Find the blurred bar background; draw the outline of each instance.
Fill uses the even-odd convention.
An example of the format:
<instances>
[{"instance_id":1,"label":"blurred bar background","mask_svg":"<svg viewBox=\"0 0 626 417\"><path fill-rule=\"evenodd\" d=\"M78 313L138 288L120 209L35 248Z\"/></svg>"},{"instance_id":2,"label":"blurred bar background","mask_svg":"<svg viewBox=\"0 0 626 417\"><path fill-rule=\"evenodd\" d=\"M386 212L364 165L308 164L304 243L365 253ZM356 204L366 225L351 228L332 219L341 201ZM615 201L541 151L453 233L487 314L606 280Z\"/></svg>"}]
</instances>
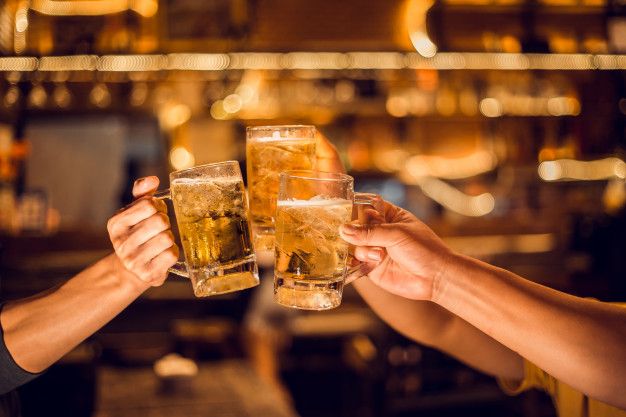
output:
<instances>
[{"instance_id":1,"label":"blurred bar background","mask_svg":"<svg viewBox=\"0 0 626 417\"><path fill-rule=\"evenodd\" d=\"M482 259L559 290L609 301L626 300L626 162L626 3L622 0L399 0L365 2L353 0L119 0L109 1L4 0L0 5L0 289L4 299L24 297L60 283L110 251L105 221L120 207L130 202L133 180L154 173L166 185L168 172L200 164L245 157L245 125L313 123L336 144L359 191L375 192L415 213L457 250ZM122 314L41 377L21 389L25 417L48 415L96 416L382 416L554 416L551 400L535 391L513 399L502 394L494 381L431 349L410 342L380 322L350 288L340 309L319 313L304 313L273 305L271 262L264 260L262 286L232 295L197 300L187 281L171 276L164 286L150 290ZM173 369L178 379L163 378Z\"/></svg>"}]
</instances>

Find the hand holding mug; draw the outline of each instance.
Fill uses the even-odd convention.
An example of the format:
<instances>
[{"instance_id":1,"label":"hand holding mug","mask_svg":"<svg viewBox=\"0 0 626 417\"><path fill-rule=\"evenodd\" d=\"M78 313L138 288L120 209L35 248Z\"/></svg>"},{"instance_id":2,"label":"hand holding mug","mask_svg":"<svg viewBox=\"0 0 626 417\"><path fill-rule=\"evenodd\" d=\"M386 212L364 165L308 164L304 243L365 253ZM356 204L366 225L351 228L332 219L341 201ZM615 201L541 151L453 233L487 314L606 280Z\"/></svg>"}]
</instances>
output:
<instances>
[{"instance_id":1,"label":"hand holding mug","mask_svg":"<svg viewBox=\"0 0 626 417\"><path fill-rule=\"evenodd\" d=\"M124 208L110 219L107 224L107 229L117 257L124 268L145 283L154 286L161 286L167 277L168 269L175 264L178 258L178 250L171 232L166 205L152 196L159 184L158 178L152 176L139 179L134 183L133 194L136 199L132 204Z\"/></svg>"},{"instance_id":2,"label":"hand holding mug","mask_svg":"<svg viewBox=\"0 0 626 417\"><path fill-rule=\"evenodd\" d=\"M431 300L439 278L443 273L453 253L435 233L411 213L390 203L382 201L383 208L377 212L367 210L374 220L363 225L351 223L343 225L340 230L341 236L345 241L356 246L354 256L363 263L369 278L375 284L391 293L410 299L421 300Z\"/></svg>"}]
</instances>

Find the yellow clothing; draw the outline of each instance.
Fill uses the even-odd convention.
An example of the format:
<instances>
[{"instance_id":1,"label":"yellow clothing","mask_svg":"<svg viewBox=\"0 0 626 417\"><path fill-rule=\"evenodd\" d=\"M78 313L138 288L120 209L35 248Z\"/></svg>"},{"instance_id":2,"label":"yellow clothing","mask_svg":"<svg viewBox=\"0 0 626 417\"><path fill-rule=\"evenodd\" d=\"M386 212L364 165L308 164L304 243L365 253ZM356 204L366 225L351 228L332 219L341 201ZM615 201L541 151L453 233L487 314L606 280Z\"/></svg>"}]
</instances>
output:
<instances>
[{"instance_id":1,"label":"yellow clothing","mask_svg":"<svg viewBox=\"0 0 626 417\"><path fill-rule=\"evenodd\" d=\"M528 361L524 361L525 375L524 379L520 382L513 382L500 379L499 383L505 392L512 395L518 394L532 388L537 388L545 391L551 396L555 405L559 417L626 417L626 410L621 410L596 400L590 398L569 386L559 381L544 371Z\"/></svg>"}]
</instances>

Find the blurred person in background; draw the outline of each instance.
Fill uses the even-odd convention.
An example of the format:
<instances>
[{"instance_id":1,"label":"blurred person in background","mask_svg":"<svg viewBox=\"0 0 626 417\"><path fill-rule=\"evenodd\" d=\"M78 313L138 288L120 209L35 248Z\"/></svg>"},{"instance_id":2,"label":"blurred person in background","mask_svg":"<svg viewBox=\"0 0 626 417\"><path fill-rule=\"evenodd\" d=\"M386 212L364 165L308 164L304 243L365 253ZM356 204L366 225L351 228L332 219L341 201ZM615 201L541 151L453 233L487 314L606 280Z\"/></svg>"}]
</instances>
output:
<instances>
[{"instance_id":1,"label":"blurred person in background","mask_svg":"<svg viewBox=\"0 0 626 417\"><path fill-rule=\"evenodd\" d=\"M137 200L114 216L108 221L108 230L115 252L92 265L60 286L25 299L10 301L0 306L0 417L19 416L19 401L14 389L34 378L111 320L150 287L162 285L167 276L167 270L178 260L178 250L174 242L164 202L149 198L159 184L157 177L149 177L135 182L133 193Z\"/></svg>"}]
</instances>

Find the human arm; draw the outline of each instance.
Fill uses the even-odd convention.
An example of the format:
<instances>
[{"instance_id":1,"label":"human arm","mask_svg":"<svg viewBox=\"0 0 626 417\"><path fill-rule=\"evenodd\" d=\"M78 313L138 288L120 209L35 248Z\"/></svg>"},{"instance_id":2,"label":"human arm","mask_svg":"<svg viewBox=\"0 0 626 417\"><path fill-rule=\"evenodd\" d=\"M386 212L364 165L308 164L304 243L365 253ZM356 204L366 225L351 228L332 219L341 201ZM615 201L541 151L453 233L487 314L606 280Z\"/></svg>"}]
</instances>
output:
<instances>
[{"instance_id":1,"label":"human arm","mask_svg":"<svg viewBox=\"0 0 626 417\"><path fill-rule=\"evenodd\" d=\"M452 252L431 230L409 213L385 202L386 212L384 222L363 227L347 226L342 227L342 235L348 242L357 245L356 256L370 266L369 280L382 289L415 303L432 302L443 310L472 326L485 336L469 337L473 344L489 339L506 347L510 353L503 351L515 365L511 369L517 376L513 379L522 379L520 355L559 380L594 398L619 407L626 407L626 397L622 383L626 365L626 310L620 307L568 295L526 280L512 273ZM457 351L447 351L478 368L485 369L474 362L475 356L465 357L470 330L463 327L463 331L448 326L448 346ZM488 366L496 364L494 375L512 379L489 354L484 356ZM408 330L412 326L423 326L419 318L404 324ZM402 314L388 315L389 321L400 322ZM496 345L484 343L493 350Z\"/></svg>"},{"instance_id":2,"label":"human arm","mask_svg":"<svg viewBox=\"0 0 626 417\"><path fill-rule=\"evenodd\" d=\"M408 338L424 345L432 347L446 353L474 368L491 375L509 380L521 380L523 376L523 365L522 358L517 354L457 316L438 305L429 301L420 301L407 299L390 293L380 288L368 278L364 277L354 282L356 290L377 315L394 329Z\"/></svg>"},{"instance_id":3,"label":"human arm","mask_svg":"<svg viewBox=\"0 0 626 417\"><path fill-rule=\"evenodd\" d=\"M0 315L0 323L4 331L4 340L11 355L17 364L25 370L34 373L43 371L114 317L151 286L159 285L166 279L167 269L177 260L177 250L169 231L169 222L162 212L164 207L152 198L144 197L110 219L108 226L111 238L116 252L90 266L60 286L29 298L6 303ZM158 180L153 176L135 184L134 191L136 197L152 193L158 185Z\"/></svg>"},{"instance_id":4,"label":"human arm","mask_svg":"<svg viewBox=\"0 0 626 417\"><path fill-rule=\"evenodd\" d=\"M343 165L336 147L331 143L325 135L318 131L317 130L316 139L316 162L315 167L318 171L338 173L345 173L345 168Z\"/></svg>"},{"instance_id":5,"label":"human arm","mask_svg":"<svg viewBox=\"0 0 626 417\"><path fill-rule=\"evenodd\" d=\"M377 315L397 331L418 342L441 350L474 367L492 375L513 379L521 379L523 375L523 364L520 356L445 309L429 301L414 301L393 294L377 286L369 278L365 277L354 282L354 287ZM316 149L318 168L323 171L332 172L345 172L336 148L320 133ZM410 222L412 215L405 211L386 203L380 210L386 218L386 222ZM421 230L414 231L438 241L436 236L425 233Z\"/></svg>"}]
</instances>

